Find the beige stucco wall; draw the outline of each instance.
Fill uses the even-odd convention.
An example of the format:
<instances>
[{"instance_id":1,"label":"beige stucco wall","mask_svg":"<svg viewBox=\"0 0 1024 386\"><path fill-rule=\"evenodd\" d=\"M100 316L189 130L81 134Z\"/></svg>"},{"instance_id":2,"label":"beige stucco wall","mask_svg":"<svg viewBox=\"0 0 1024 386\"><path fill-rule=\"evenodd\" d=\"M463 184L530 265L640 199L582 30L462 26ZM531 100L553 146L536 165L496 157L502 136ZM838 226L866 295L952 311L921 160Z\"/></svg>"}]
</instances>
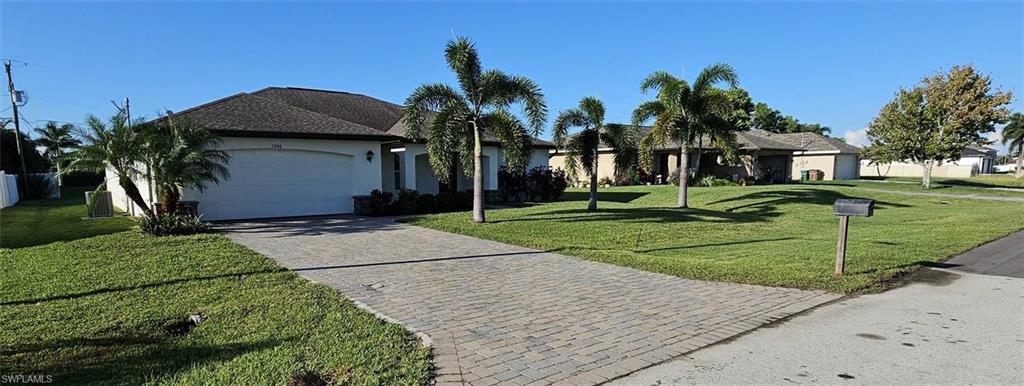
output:
<instances>
[{"instance_id":1,"label":"beige stucco wall","mask_svg":"<svg viewBox=\"0 0 1024 386\"><path fill-rule=\"evenodd\" d=\"M811 170L813 169L822 170L824 174L824 180L834 180L835 154L827 154L825 155L793 155L791 171L791 179L796 180L800 180L802 170Z\"/></svg>"},{"instance_id":2,"label":"beige stucco wall","mask_svg":"<svg viewBox=\"0 0 1024 386\"><path fill-rule=\"evenodd\" d=\"M614 180L615 171L614 155L609 153L603 153L598 155L598 181L606 177ZM565 164L565 154L555 154L550 158L549 162L550 168L559 168L563 170L568 170ZM587 180L587 175L583 170L579 170L576 176L568 176L578 181L583 181Z\"/></svg>"}]
</instances>

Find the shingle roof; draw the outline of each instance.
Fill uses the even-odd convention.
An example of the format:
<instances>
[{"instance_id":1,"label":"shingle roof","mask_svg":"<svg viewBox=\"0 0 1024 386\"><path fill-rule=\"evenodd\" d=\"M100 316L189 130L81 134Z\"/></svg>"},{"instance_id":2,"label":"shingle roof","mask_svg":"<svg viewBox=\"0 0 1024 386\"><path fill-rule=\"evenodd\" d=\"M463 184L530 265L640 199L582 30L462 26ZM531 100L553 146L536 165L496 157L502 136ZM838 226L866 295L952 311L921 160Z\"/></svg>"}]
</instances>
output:
<instances>
[{"instance_id":1,"label":"shingle roof","mask_svg":"<svg viewBox=\"0 0 1024 386\"><path fill-rule=\"evenodd\" d=\"M337 91L286 87L269 87L250 93L241 93L176 113L202 125L211 130L241 135L248 133L268 135L325 136L401 140L418 140L405 136L406 127L400 122L403 106L364 95ZM534 138L533 142L536 147L553 147L550 142ZM485 134L482 139L489 144L499 142L496 137Z\"/></svg>"},{"instance_id":2,"label":"shingle roof","mask_svg":"<svg viewBox=\"0 0 1024 386\"><path fill-rule=\"evenodd\" d=\"M296 107L276 100L245 93L241 93L173 114L176 117L184 117L212 131L239 134L251 133L256 134L290 134L302 136L325 136L400 139L370 127Z\"/></svg>"},{"instance_id":3,"label":"shingle roof","mask_svg":"<svg viewBox=\"0 0 1024 386\"><path fill-rule=\"evenodd\" d=\"M862 149L834 138L830 138L817 133L806 132L796 133L775 133L759 130L755 130L751 132L766 137L772 140L790 145L804 151L823 151L843 153L860 153Z\"/></svg>"},{"instance_id":4,"label":"shingle roof","mask_svg":"<svg viewBox=\"0 0 1024 386\"><path fill-rule=\"evenodd\" d=\"M736 132L736 139L741 150L779 150L798 151L802 149L791 145L775 141L757 133L751 132ZM664 144L656 147L656 149L661 150L678 149L681 144L676 141L669 141ZM643 125L640 129L642 135L647 133L651 128ZM702 142L705 146L709 146L712 142L709 137L705 137Z\"/></svg>"},{"instance_id":5,"label":"shingle roof","mask_svg":"<svg viewBox=\"0 0 1024 386\"><path fill-rule=\"evenodd\" d=\"M985 146L975 145L968 145L962 153L962 157L982 157L990 155L995 155L996 149L989 148Z\"/></svg>"}]
</instances>

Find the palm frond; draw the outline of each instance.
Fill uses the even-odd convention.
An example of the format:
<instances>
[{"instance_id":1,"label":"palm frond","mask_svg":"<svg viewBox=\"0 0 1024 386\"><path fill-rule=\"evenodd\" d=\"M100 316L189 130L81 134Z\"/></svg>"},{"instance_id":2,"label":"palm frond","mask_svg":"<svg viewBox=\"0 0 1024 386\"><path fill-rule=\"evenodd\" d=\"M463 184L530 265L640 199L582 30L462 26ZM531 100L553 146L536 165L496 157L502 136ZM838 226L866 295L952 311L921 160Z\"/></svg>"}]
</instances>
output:
<instances>
[{"instance_id":1,"label":"palm frond","mask_svg":"<svg viewBox=\"0 0 1024 386\"><path fill-rule=\"evenodd\" d=\"M427 117L431 112L454 105L461 105L463 109L468 109L466 100L457 90L445 84L422 84L414 90L406 100L402 115L402 122L408 129L406 135L412 138L419 138L426 124Z\"/></svg>"},{"instance_id":2,"label":"palm frond","mask_svg":"<svg viewBox=\"0 0 1024 386\"><path fill-rule=\"evenodd\" d=\"M531 136L538 136L543 128L548 112L543 93L538 85L528 78L517 76L510 76L495 70L486 72L486 89L482 93L482 100L496 109L503 109L514 104L522 105L522 110L527 120Z\"/></svg>"},{"instance_id":3,"label":"palm frond","mask_svg":"<svg viewBox=\"0 0 1024 386\"><path fill-rule=\"evenodd\" d=\"M444 55L449 68L455 73L463 93L472 100L478 100L479 82L480 82L482 67L476 47L467 37L458 37L447 44Z\"/></svg>"},{"instance_id":4,"label":"palm frond","mask_svg":"<svg viewBox=\"0 0 1024 386\"><path fill-rule=\"evenodd\" d=\"M504 109L499 109L483 117L483 119L491 134L495 135L502 143L501 147L505 164L508 169L517 172L525 172L529 162L532 145L531 139L527 129L519 119Z\"/></svg>"},{"instance_id":5,"label":"palm frond","mask_svg":"<svg viewBox=\"0 0 1024 386\"><path fill-rule=\"evenodd\" d=\"M732 87L736 87L738 82L738 76L732 66L725 63L717 63L703 69L698 76L694 80L692 89L695 94L701 94L720 82L724 82Z\"/></svg>"},{"instance_id":6,"label":"palm frond","mask_svg":"<svg viewBox=\"0 0 1024 386\"><path fill-rule=\"evenodd\" d=\"M575 127L586 127L593 126L586 113L579 109L574 108L560 112L555 121L552 130L552 140L556 147L561 148L565 145L568 135L568 129Z\"/></svg>"}]
</instances>

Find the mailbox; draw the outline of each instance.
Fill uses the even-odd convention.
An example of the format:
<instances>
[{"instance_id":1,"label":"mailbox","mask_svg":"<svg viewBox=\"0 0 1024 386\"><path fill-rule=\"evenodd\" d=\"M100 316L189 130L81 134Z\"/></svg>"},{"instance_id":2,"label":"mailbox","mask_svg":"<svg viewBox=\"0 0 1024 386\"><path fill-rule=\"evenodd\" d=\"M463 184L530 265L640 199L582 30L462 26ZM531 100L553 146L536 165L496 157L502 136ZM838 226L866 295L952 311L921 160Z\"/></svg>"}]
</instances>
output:
<instances>
[{"instance_id":1,"label":"mailbox","mask_svg":"<svg viewBox=\"0 0 1024 386\"><path fill-rule=\"evenodd\" d=\"M834 204L834 214L838 216L855 216L870 217L873 215L874 201L867 199L837 199Z\"/></svg>"}]
</instances>

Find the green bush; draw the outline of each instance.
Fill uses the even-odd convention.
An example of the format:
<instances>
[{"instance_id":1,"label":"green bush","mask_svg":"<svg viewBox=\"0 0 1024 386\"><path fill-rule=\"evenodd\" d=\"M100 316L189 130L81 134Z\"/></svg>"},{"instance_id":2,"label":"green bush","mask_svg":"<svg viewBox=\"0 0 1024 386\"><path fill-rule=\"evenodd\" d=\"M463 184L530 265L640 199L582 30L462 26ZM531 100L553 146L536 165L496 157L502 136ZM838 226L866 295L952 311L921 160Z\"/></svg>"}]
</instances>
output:
<instances>
[{"instance_id":1,"label":"green bush","mask_svg":"<svg viewBox=\"0 0 1024 386\"><path fill-rule=\"evenodd\" d=\"M24 199L42 199L49 198L53 190L53 185L47 176L40 174L33 174L31 173L27 175L27 187L28 193Z\"/></svg>"},{"instance_id":2,"label":"green bush","mask_svg":"<svg viewBox=\"0 0 1024 386\"><path fill-rule=\"evenodd\" d=\"M429 213L435 213L437 210L437 199L435 195L429 194L421 194L417 199L416 204L416 208L415 212L424 214Z\"/></svg>"},{"instance_id":3,"label":"green bush","mask_svg":"<svg viewBox=\"0 0 1024 386\"><path fill-rule=\"evenodd\" d=\"M417 212L417 205L419 194L416 190L406 189L401 189L391 205L394 214L409 214Z\"/></svg>"},{"instance_id":4,"label":"green bush","mask_svg":"<svg viewBox=\"0 0 1024 386\"><path fill-rule=\"evenodd\" d=\"M184 235L188 235L208 232L210 229L209 223L203 222L197 217L189 215L171 214L144 216L140 222L141 231L157 236Z\"/></svg>"},{"instance_id":5,"label":"green bush","mask_svg":"<svg viewBox=\"0 0 1024 386\"><path fill-rule=\"evenodd\" d=\"M740 185L726 178L721 178L711 175L707 175L697 180L696 186L708 187L719 186L733 186Z\"/></svg>"},{"instance_id":6,"label":"green bush","mask_svg":"<svg viewBox=\"0 0 1024 386\"><path fill-rule=\"evenodd\" d=\"M456 210L458 207L453 194L449 192L444 191L439 193L436 197L436 206L435 208L437 212L447 212Z\"/></svg>"},{"instance_id":7,"label":"green bush","mask_svg":"<svg viewBox=\"0 0 1024 386\"><path fill-rule=\"evenodd\" d=\"M471 210L473 207L473 198L471 192L462 191L458 191L453 194L456 207L456 210Z\"/></svg>"},{"instance_id":8,"label":"green bush","mask_svg":"<svg viewBox=\"0 0 1024 386\"><path fill-rule=\"evenodd\" d=\"M385 215L389 214L394 196L392 192L384 192L378 189L374 189L370 195L370 215L377 216Z\"/></svg>"}]
</instances>

